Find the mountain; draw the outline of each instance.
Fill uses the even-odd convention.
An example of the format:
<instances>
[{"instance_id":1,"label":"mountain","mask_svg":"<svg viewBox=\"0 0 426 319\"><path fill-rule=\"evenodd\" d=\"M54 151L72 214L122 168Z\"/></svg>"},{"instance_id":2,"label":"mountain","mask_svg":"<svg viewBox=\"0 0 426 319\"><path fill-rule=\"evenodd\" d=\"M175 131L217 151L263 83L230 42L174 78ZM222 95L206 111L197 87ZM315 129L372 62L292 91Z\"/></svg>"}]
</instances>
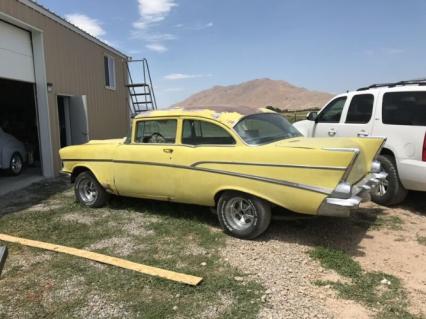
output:
<instances>
[{"instance_id":1,"label":"mountain","mask_svg":"<svg viewBox=\"0 0 426 319\"><path fill-rule=\"evenodd\" d=\"M267 78L263 78L241 83L237 85L223 86L215 86L209 89L196 93L183 101L174 105L182 107L217 106L246 106L255 108L260 107L272 106L284 110L299 110L322 107L333 95L324 92L312 91L299 87L293 85L287 82L279 80L272 80Z\"/></svg>"}]
</instances>

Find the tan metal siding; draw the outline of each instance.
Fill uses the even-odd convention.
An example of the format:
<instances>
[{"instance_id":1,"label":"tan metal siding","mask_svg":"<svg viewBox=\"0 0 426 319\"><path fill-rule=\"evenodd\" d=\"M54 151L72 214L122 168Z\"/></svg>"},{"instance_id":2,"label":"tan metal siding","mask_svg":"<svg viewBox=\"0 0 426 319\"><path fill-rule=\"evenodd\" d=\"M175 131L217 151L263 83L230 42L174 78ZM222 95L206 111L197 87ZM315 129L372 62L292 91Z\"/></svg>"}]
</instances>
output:
<instances>
[{"instance_id":1,"label":"tan metal siding","mask_svg":"<svg viewBox=\"0 0 426 319\"><path fill-rule=\"evenodd\" d=\"M89 126L89 134L91 139L99 139L121 137L127 134L129 122L129 116L127 98L127 90L125 86L126 69L125 60L121 57L101 46L84 38L84 37L21 3L15 0L0 0L0 11L43 31L47 81L53 84L53 92L48 93L53 149L54 153L58 154L60 143L57 98L59 94L78 95L87 95ZM116 68L116 90L105 89L104 69L103 60L105 53L115 58ZM59 156L55 161L55 171L60 169Z\"/></svg>"}]
</instances>

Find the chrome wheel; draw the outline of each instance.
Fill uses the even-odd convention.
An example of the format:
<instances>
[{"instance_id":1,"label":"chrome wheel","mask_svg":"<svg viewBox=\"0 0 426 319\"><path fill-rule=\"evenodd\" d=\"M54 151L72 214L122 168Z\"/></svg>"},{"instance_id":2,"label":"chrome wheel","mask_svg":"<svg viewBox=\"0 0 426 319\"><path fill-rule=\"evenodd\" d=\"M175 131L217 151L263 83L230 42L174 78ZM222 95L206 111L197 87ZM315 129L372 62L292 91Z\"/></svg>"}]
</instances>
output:
<instances>
[{"instance_id":1,"label":"chrome wheel","mask_svg":"<svg viewBox=\"0 0 426 319\"><path fill-rule=\"evenodd\" d=\"M13 174L18 175L22 171L23 165L22 159L20 155L16 153L12 156L10 164L10 170L11 170Z\"/></svg>"},{"instance_id":2,"label":"chrome wheel","mask_svg":"<svg viewBox=\"0 0 426 319\"><path fill-rule=\"evenodd\" d=\"M379 184L378 184L374 190L374 193L378 196L383 196L387 193L389 186L389 182L387 178L386 179L380 180Z\"/></svg>"},{"instance_id":3,"label":"chrome wheel","mask_svg":"<svg viewBox=\"0 0 426 319\"><path fill-rule=\"evenodd\" d=\"M81 180L78 185L78 190L79 196L85 204L89 204L89 205L93 203L97 200L98 196L98 192L95 183L91 180L86 178L86 179Z\"/></svg>"},{"instance_id":4,"label":"chrome wheel","mask_svg":"<svg viewBox=\"0 0 426 319\"><path fill-rule=\"evenodd\" d=\"M257 217L257 213L256 208L250 200L240 197L235 197L228 200L224 208L224 216L227 223L231 225L232 228L242 231L248 229L252 227L256 224Z\"/></svg>"}]
</instances>

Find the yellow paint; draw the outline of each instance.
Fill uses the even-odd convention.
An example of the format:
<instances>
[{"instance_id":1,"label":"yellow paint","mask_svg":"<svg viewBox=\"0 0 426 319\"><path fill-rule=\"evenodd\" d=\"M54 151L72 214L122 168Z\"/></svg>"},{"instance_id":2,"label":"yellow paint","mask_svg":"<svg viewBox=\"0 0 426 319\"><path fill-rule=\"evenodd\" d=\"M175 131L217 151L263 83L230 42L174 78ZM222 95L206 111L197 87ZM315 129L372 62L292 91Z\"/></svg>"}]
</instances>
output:
<instances>
[{"instance_id":1,"label":"yellow paint","mask_svg":"<svg viewBox=\"0 0 426 319\"><path fill-rule=\"evenodd\" d=\"M175 272L158 268L136 263L122 259L88 251L65 246L16 237L4 234L0 234L0 240L8 242L15 243L31 247L38 248L71 255L119 267L166 279L195 286L199 284L203 278Z\"/></svg>"},{"instance_id":2,"label":"yellow paint","mask_svg":"<svg viewBox=\"0 0 426 319\"><path fill-rule=\"evenodd\" d=\"M226 190L237 190L254 195L296 212L307 214L316 214L319 207L327 195L322 193L257 180L222 174L217 172L227 172L233 174L241 174L317 187L332 191L342 179L344 170L313 169L294 167L271 167L251 165L237 165L226 163L205 163L193 167L194 163L207 161L281 165L297 165L346 168L352 161L354 152L325 150L328 148L358 148L361 152L347 180L351 183L356 183L369 172L373 158L383 142L382 138L335 138L331 139L309 138L294 138L260 146L247 146L231 127L244 116L235 112L218 113L211 110L195 110L171 109L148 112L136 117L134 121L148 120L152 118L178 118L176 144L136 144L133 140L127 145L123 139L104 142L96 141L83 145L64 148L60 151L61 159L68 159L64 163L64 171L72 173L77 167L86 167L92 171L100 183L116 194L142 198L149 198L210 206L215 206L215 196L220 192ZM181 144L182 119L197 118L212 122L222 127L237 140L235 145L221 146L190 146ZM110 160L110 162L97 162L83 159L100 160ZM166 153L164 149L172 149L173 153ZM215 170L215 172L207 172L202 169ZM131 135L135 136L135 124Z\"/></svg>"}]
</instances>

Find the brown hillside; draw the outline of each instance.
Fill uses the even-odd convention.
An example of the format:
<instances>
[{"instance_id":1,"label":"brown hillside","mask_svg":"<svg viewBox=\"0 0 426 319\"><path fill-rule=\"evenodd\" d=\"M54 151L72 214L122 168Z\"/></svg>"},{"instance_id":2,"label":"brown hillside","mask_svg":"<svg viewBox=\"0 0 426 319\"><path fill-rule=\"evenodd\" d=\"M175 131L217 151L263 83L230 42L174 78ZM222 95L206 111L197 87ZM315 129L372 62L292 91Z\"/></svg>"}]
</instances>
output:
<instances>
[{"instance_id":1,"label":"brown hillside","mask_svg":"<svg viewBox=\"0 0 426 319\"><path fill-rule=\"evenodd\" d=\"M309 109L314 107L321 108L328 100L332 98L331 94L327 93L307 90L307 89L295 86L287 82L279 80L266 79L258 79L242 83L237 85L223 86L214 86L213 88L202 91L193 95L174 106L189 107L194 107L214 105L221 105L228 106L242 105L255 108L260 107L271 106L282 109L295 110Z\"/></svg>"}]
</instances>

